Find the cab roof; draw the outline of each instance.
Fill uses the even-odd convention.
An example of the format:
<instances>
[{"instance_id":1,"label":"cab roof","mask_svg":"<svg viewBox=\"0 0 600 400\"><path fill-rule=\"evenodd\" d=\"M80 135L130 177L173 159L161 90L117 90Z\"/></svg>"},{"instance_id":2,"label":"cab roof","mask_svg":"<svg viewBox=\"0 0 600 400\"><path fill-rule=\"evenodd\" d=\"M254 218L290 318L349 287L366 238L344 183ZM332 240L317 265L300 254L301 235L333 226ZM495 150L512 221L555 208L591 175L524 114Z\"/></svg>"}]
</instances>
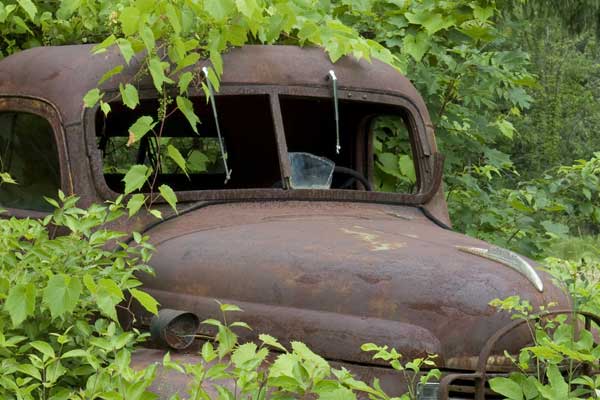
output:
<instances>
[{"instance_id":1,"label":"cab roof","mask_svg":"<svg viewBox=\"0 0 600 400\"><path fill-rule=\"evenodd\" d=\"M224 69L221 84L225 86L255 86L259 85L276 86L295 86L321 88L332 87L328 77L329 70L334 70L338 80L338 88L343 89L400 96L412 103L420 112L426 123L430 122L424 101L409 80L392 67L375 59L371 62L344 56L334 64L322 49L315 47L249 45L231 50L223 55ZM28 96L46 100L57 108L65 124L81 122L83 107L83 97L91 89L97 87L97 83L106 72L119 65L126 65L116 46L100 54L91 54L93 45L39 47L19 52L0 61L0 96ZM119 82L130 81L139 68L139 60L134 59L122 73L103 84L102 88L108 91L117 90ZM147 76L138 85L141 89L154 87ZM207 65L207 60L201 60L198 66Z\"/></svg>"}]
</instances>

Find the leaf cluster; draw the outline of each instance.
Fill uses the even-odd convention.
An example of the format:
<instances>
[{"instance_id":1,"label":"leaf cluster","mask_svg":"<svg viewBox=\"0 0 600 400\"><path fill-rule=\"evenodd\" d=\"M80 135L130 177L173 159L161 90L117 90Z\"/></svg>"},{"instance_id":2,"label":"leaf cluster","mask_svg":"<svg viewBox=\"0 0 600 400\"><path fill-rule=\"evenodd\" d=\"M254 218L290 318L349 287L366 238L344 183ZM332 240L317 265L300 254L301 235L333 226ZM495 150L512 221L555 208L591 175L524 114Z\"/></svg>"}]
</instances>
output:
<instances>
[{"instance_id":1,"label":"leaf cluster","mask_svg":"<svg viewBox=\"0 0 600 400\"><path fill-rule=\"evenodd\" d=\"M469 234L517 251L523 254L539 259L552 255L562 258L577 259L584 257L593 257L598 258L599 254L592 236L597 234L600 221L600 202L598 187L600 176L600 154L596 153L590 160L577 160L574 165L555 168L549 171L541 178L521 182L515 189L507 188L497 188L492 179L504 175L502 171L491 166L466 168L464 172L448 179L448 201L459 230L465 231ZM573 239L577 236L588 239Z\"/></svg>"},{"instance_id":2,"label":"leaf cluster","mask_svg":"<svg viewBox=\"0 0 600 400\"><path fill-rule=\"evenodd\" d=\"M77 197L67 197L61 192L58 200L46 199L57 208L53 213L42 220L22 219L0 219L0 371L0 397L7 400L52 399L146 399L142 395L151 381L152 371L138 373L129 369L129 360L133 345L145 337L136 330L126 331L119 322L117 310L130 320L132 302L137 302L149 311L157 313L157 302L141 289L136 273L147 273L151 271L147 263L153 250L146 237L136 234L130 243L122 242L126 234L108 229L104 226L123 215L123 207L115 203L104 206L93 205L87 209L77 208Z\"/></svg>"},{"instance_id":3,"label":"leaf cluster","mask_svg":"<svg viewBox=\"0 0 600 400\"><path fill-rule=\"evenodd\" d=\"M201 362L194 364L183 364L172 360L168 353L163 360L163 366L193 377L188 386L189 398L206 400L210 398L209 392L217 391L219 398L228 400L243 399L263 400L268 399L279 400L295 398L316 398L334 400L355 400L359 398L368 398L374 400L415 400L417 395L417 386L440 378L440 371L435 368L434 355L407 361L404 365L400 361L401 355L396 350L372 344L362 345L362 351L377 351L373 358L388 360L393 368L402 372L400 379L405 379L410 392L391 399L382 389L379 381L376 377L371 385L357 379L346 368L337 369L303 343L298 341L291 341L288 348L268 334L259 334L257 343L239 343L235 328L252 329L247 324L238 321L227 323L228 313L243 311L237 306L218 302L223 317L221 321L214 319L206 320L202 323L216 328L217 332L213 341L205 341L200 352ZM180 398L178 394L170 399L175 400Z\"/></svg>"},{"instance_id":4,"label":"leaf cluster","mask_svg":"<svg viewBox=\"0 0 600 400\"><path fill-rule=\"evenodd\" d=\"M552 316L546 315L550 310L544 306L535 313L529 303L516 296L501 300L495 300L489 303L504 312L513 312L513 318L524 320L529 330L533 344L520 350L517 357L505 352L505 356L512 360L518 370L506 376L490 378L490 389L510 400L594 399L598 398L600 378L587 374L597 368L600 357L600 345L596 345L592 332L586 329L580 329L578 318L572 315L570 319L565 315Z\"/></svg>"}]
</instances>

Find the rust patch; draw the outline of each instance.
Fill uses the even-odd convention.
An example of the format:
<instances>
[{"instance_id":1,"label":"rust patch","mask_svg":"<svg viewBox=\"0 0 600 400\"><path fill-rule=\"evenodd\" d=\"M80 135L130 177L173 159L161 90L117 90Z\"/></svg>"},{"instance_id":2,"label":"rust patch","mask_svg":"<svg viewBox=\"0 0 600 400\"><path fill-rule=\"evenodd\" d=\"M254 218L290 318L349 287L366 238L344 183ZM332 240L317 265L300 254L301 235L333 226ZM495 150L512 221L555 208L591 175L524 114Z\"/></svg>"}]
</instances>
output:
<instances>
[{"instance_id":1,"label":"rust patch","mask_svg":"<svg viewBox=\"0 0 600 400\"><path fill-rule=\"evenodd\" d=\"M382 276L382 277L369 274L365 274L359 273L356 276L365 282L371 284L376 284L381 282L390 281L392 277L388 276Z\"/></svg>"}]
</instances>

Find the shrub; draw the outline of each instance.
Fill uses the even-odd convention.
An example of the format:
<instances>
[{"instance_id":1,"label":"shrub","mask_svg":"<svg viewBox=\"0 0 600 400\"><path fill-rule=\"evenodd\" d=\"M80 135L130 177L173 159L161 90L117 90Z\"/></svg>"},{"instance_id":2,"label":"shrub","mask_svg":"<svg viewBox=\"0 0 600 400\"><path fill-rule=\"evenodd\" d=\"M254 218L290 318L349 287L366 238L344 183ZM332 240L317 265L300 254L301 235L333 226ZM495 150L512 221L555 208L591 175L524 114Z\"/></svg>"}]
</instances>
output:
<instances>
[{"instance_id":1,"label":"shrub","mask_svg":"<svg viewBox=\"0 0 600 400\"><path fill-rule=\"evenodd\" d=\"M9 400L118 398L137 399L151 382L153 368L137 373L127 369L133 345L145 337L137 331L125 331L118 321L116 308L126 313L134 298L150 311L156 312L157 304L150 296L138 288L141 282L133 274L151 271L147 264L153 249L145 237L135 233L133 243L122 242L126 234L106 229L103 225L123 215L122 207L119 202L103 206L94 205L85 210L76 207L78 197L66 197L60 192L58 201L48 199L56 208L55 212L42 220L24 219L0 219L0 375L0 398Z\"/></svg>"},{"instance_id":2,"label":"shrub","mask_svg":"<svg viewBox=\"0 0 600 400\"><path fill-rule=\"evenodd\" d=\"M241 398L256 400L272 399L277 400L300 398L355 400L357 396L374 400L392 400L381 387L377 378L372 382L372 386L356 378L345 368L336 369L302 342L292 340L290 349L286 348L275 338L267 334L259 334L260 345L253 343L238 343L238 337L231 328L238 327L251 328L243 322L226 323L226 314L230 312L241 312L240 308L234 305L219 303L224 322L212 319L202 322L217 327L217 332L214 343L208 341L203 344L201 352L202 362L195 364L181 364L172 361L167 353L162 363L167 367L192 376L188 389L189 399L208 399L209 395L202 384L207 383L218 392L220 398L230 400ZM391 367L400 372L399 379L404 379L409 391L395 400L413 400L417 398L417 384L439 379L440 371L434 368L434 355L401 362L401 355L394 349L369 343L362 346L363 351L375 351L373 359L382 359L390 363ZM275 349L278 353L271 354L269 349Z\"/></svg>"}]
</instances>

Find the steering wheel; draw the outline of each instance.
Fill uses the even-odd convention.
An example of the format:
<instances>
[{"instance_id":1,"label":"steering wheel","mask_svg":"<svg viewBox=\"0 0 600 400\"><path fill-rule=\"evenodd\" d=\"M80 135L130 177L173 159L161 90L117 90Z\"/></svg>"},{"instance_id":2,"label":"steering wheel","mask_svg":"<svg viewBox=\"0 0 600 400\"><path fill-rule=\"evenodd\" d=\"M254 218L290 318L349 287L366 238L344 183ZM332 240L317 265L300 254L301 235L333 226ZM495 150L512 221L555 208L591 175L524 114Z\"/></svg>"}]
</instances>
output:
<instances>
[{"instance_id":1,"label":"steering wheel","mask_svg":"<svg viewBox=\"0 0 600 400\"><path fill-rule=\"evenodd\" d=\"M363 175L356 171L350 168L339 166L335 166L333 173L336 174L342 174L351 176L340 186L336 189L346 189L350 187L354 182L354 181L358 181L364 186L366 191L372 191L372 187L369 181ZM271 187L274 188L282 188L283 186L281 180L277 180Z\"/></svg>"},{"instance_id":2,"label":"steering wheel","mask_svg":"<svg viewBox=\"0 0 600 400\"><path fill-rule=\"evenodd\" d=\"M363 175L356 171L350 168L339 166L335 166L333 174L341 174L348 175L351 177L338 188L340 189L346 189L350 187L354 182L354 181L358 181L364 186L366 191L372 191L372 187L369 181Z\"/></svg>"}]
</instances>

